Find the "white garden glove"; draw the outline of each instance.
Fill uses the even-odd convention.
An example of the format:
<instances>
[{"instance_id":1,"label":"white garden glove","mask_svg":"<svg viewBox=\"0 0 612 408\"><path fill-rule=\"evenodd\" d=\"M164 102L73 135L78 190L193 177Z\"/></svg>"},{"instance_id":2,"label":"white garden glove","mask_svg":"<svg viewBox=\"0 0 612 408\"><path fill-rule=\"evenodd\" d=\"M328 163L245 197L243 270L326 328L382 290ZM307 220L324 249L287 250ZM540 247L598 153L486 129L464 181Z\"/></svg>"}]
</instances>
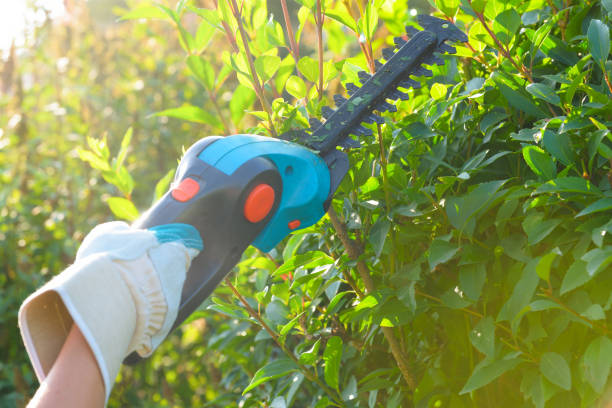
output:
<instances>
[{"instance_id":1,"label":"white garden glove","mask_svg":"<svg viewBox=\"0 0 612 408\"><path fill-rule=\"evenodd\" d=\"M149 356L168 334L176 318L186 274L192 260L202 249L202 241L195 227L184 224L168 224L145 230L132 228L122 222L110 222L96 227L87 235L77 253L76 262L27 298L21 306L18 318L23 340L39 381L43 381L56 360L73 322L78 326L95 356L103 378L107 399L121 364L125 357L135 350L142 357Z\"/></svg>"}]
</instances>

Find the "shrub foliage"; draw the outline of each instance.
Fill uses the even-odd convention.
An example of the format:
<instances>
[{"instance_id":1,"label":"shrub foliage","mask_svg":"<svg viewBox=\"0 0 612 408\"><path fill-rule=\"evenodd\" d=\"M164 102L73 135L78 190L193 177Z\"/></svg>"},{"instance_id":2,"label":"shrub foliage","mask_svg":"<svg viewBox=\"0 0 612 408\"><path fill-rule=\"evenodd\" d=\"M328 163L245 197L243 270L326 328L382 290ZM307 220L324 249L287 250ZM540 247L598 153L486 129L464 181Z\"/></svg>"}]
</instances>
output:
<instances>
[{"instance_id":1,"label":"shrub foliage","mask_svg":"<svg viewBox=\"0 0 612 408\"><path fill-rule=\"evenodd\" d=\"M350 156L351 169L335 197L328 215L313 227L296 232L267 255L252 248L210 299L141 366L123 369L109 406L375 407L484 406L589 407L607 404L612 356L610 265L612 261L612 96L610 48L612 2L464 0L440 0L418 9L448 19L469 35L469 41L450 56L403 101ZM167 187L178 149L204 135L248 132L275 136L289 129L304 128L347 82L358 82L357 71L374 69L374 58L410 25L415 25L415 11L402 2L298 0L270 13L264 2L222 0L215 2L142 3L116 12L126 21L112 28L119 37L113 48L84 52L84 43L72 43L55 55L68 55L68 73L44 72L66 78L66 83L41 83L1 96L8 113L0 116L5 135L0 138L2 240L0 254L7 267L0 286L9 295L0 302L3 319L14 329L17 305L33 287L45 279L40 270L56 272L69 260L84 230L111 215L100 202L105 200L115 217L131 220ZM14 330L0 336L1 353L14 361L0 365L0 397L9 402L31 393L33 378ZM19 58L21 76L41 69L35 62L52 52L41 48ZM107 103L119 123L101 120ZM62 116L47 106L61 94ZM110 51L116 56L111 67L105 65ZM100 79L91 79L91 69L99 70ZM108 128L111 140L99 137Z\"/></svg>"}]
</instances>

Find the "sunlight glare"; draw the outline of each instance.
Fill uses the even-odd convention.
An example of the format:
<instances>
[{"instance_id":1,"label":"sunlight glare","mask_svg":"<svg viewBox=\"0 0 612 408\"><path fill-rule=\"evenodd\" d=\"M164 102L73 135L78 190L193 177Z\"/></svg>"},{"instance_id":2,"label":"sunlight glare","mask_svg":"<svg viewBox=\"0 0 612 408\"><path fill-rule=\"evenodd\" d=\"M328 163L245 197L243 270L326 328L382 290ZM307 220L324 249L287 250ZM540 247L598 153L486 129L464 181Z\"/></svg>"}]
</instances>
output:
<instances>
[{"instance_id":1,"label":"sunlight glare","mask_svg":"<svg viewBox=\"0 0 612 408\"><path fill-rule=\"evenodd\" d=\"M49 11L52 18L60 16L65 12L63 0L37 0L35 3L39 9L35 11L37 9L28 8L26 0L17 0L15 1L5 1L0 7L0 55L9 49L13 39L18 47L24 45L26 33L26 27L30 27L35 24L39 24L44 21L45 15L42 9L43 8Z\"/></svg>"}]
</instances>

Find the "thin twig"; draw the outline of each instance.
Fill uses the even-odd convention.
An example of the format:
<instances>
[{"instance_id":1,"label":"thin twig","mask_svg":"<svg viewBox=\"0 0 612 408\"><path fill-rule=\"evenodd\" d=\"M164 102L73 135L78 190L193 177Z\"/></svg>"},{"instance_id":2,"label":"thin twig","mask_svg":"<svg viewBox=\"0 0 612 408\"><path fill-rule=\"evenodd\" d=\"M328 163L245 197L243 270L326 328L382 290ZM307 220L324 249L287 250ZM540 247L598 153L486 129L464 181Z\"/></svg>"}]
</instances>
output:
<instances>
[{"instance_id":1,"label":"thin twig","mask_svg":"<svg viewBox=\"0 0 612 408\"><path fill-rule=\"evenodd\" d=\"M295 37L291 21L286 2L286 0L281 0L281 4L287 32L287 35L289 39L290 49L291 54L292 54L296 64L299 60L299 47L295 41ZM298 75L302 76L298 69Z\"/></svg>"},{"instance_id":2,"label":"thin twig","mask_svg":"<svg viewBox=\"0 0 612 408\"><path fill-rule=\"evenodd\" d=\"M249 43L249 39L243 25L242 20L241 10L239 10L236 0L230 0L230 8L237 23L241 38L244 48L246 57L254 88L257 95L264 110L267 114L269 123L269 127L268 129L273 137L278 137L273 123L272 109L266 98L256 70L254 65L253 56L250 50Z\"/></svg>"},{"instance_id":3,"label":"thin twig","mask_svg":"<svg viewBox=\"0 0 612 408\"><path fill-rule=\"evenodd\" d=\"M328 213L337 235L340 239L349 257L353 260L357 260L357 270L366 288L366 294L374 293L376 289L374 282L371 277L367 266L364 261L358 260L362 252L358 245L349 237L347 227L339 218L334 209L330 206ZM410 390L416 389L416 383L410 369L410 365L406 356L402 350L393 330L391 327L382 327L382 332L390 346L392 355L396 362L400 371Z\"/></svg>"},{"instance_id":4,"label":"thin twig","mask_svg":"<svg viewBox=\"0 0 612 408\"><path fill-rule=\"evenodd\" d=\"M319 386L338 404L342 405L342 398L337 393L322 382L316 374L311 372L307 367L302 364L299 360L280 340L280 336L272 329L268 326L259 313L254 310L247 301L232 283L228 276L224 281L235 295L241 302L247 311L251 318L257 321L271 337L274 341L289 358L296 364L307 379L315 383Z\"/></svg>"},{"instance_id":5,"label":"thin twig","mask_svg":"<svg viewBox=\"0 0 612 408\"><path fill-rule=\"evenodd\" d=\"M612 94L612 84L609 77L608 73L607 73L605 65L602 68L605 81L611 94Z\"/></svg>"},{"instance_id":6,"label":"thin twig","mask_svg":"<svg viewBox=\"0 0 612 408\"><path fill-rule=\"evenodd\" d=\"M319 100L321 100L323 96L323 81L324 77L323 66L323 37L322 32L324 17L322 13L321 4L321 0L317 0L316 7L315 19L317 36L318 46L318 57L319 71L318 92Z\"/></svg>"}]
</instances>

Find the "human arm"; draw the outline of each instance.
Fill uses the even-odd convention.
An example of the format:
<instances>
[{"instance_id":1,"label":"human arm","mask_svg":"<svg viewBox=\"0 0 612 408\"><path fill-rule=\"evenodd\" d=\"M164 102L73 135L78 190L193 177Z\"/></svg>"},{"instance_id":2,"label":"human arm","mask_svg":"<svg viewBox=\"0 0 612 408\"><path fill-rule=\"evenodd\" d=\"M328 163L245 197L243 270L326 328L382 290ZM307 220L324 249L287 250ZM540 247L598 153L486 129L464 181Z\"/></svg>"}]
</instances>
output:
<instances>
[{"instance_id":1,"label":"human arm","mask_svg":"<svg viewBox=\"0 0 612 408\"><path fill-rule=\"evenodd\" d=\"M103 407L105 402L105 392L103 379L95 357L88 344L77 325L73 324L58 356L48 375L40 385L35 395L28 405L28 408L48 408L63 407L67 408L88 407L94 408Z\"/></svg>"},{"instance_id":2,"label":"human arm","mask_svg":"<svg viewBox=\"0 0 612 408\"><path fill-rule=\"evenodd\" d=\"M168 334L176 316L186 272L192 260L202 248L202 241L196 229L186 224L168 224L145 230L133 228L124 223L115 222L99 225L87 236L78 251L75 263L27 298L19 311L19 321L22 337L39 381L47 388L52 384L60 384L69 371L54 369L63 361L61 367L76 370L72 356L87 357L86 353L75 354L69 347L80 345L75 340L84 339L94 359L103 382L104 396L103 403L107 400L122 362L133 351L144 357L150 355ZM49 383L51 375L60 377ZM48 390L41 390L42 395L47 395ZM78 327L77 335L74 334L74 327Z\"/></svg>"}]
</instances>

